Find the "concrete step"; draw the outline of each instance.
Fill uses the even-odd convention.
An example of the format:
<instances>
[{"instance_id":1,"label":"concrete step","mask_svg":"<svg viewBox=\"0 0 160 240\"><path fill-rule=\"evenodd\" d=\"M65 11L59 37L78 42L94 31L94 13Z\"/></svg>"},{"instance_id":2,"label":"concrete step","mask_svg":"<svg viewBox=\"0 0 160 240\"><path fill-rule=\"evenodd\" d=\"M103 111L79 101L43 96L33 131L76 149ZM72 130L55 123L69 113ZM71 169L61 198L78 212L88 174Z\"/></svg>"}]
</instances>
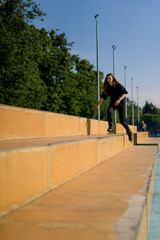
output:
<instances>
[{"instance_id":1,"label":"concrete step","mask_svg":"<svg viewBox=\"0 0 160 240\"><path fill-rule=\"evenodd\" d=\"M148 146L151 140L147 140L146 145L132 146L108 159L108 161L103 161L93 168L93 163L91 169L53 190L49 193L3 218L0 219L0 240L16 240L20 239L27 240L37 239L42 240L106 240L138 240L147 240L148 225L151 201L154 182L154 176L157 154L157 146ZM84 141L79 151L72 144L72 155L75 150L73 161L68 161L65 170L72 168L73 163L78 161L81 151L85 151L84 162L92 160L97 153L97 149L95 140ZM104 150L110 142L108 153L115 147L115 141L121 142L124 136L118 136L110 138L103 138L98 140L101 147L104 143ZM63 159L58 157L56 160L61 162L59 166L54 162L53 166L60 171L67 154L63 149ZM93 142L90 151L87 153L84 149L89 142ZM40 182L45 168L42 167L37 175ZM28 189L34 185L35 179L31 178L31 182L28 177L29 182ZM29 169L24 169L21 176ZM81 165L83 158L77 163ZM10 161L9 167L12 169L12 165ZM16 164L19 165L23 158ZM23 184L21 191L24 192ZM66 174L63 168L63 174ZM13 186L10 190L13 190Z\"/></svg>"},{"instance_id":2,"label":"concrete step","mask_svg":"<svg viewBox=\"0 0 160 240\"><path fill-rule=\"evenodd\" d=\"M64 137L31 139L1 141L0 144L0 187L1 196L0 207L0 216L4 215L44 194L75 177L93 167L107 160L111 157L123 151L133 145L133 142L129 142L127 134L120 134L118 135L103 135L81 136Z\"/></svg>"},{"instance_id":3,"label":"concrete step","mask_svg":"<svg viewBox=\"0 0 160 240\"><path fill-rule=\"evenodd\" d=\"M4 150L5 149L19 148L33 146L47 146L57 144L73 142L79 141L90 140L98 139L111 138L118 136L124 136L128 134L125 134L120 133L118 134L101 134L83 135L85 136L80 135L61 137L52 137L34 138L18 139L4 140L0 140L0 149Z\"/></svg>"}]
</instances>

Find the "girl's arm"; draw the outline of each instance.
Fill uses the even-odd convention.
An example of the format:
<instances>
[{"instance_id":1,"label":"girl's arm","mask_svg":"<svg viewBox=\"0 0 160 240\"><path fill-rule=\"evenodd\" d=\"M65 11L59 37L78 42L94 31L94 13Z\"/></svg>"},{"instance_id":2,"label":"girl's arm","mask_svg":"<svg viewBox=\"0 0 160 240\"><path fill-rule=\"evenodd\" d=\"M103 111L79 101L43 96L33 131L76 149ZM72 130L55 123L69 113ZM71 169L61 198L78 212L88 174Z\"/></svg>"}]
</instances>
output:
<instances>
[{"instance_id":1,"label":"girl's arm","mask_svg":"<svg viewBox=\"0 0 160 240\"><path fill-rule=\"evenodd\" d=\"M98 108L101 103L104 99L102 98L101 97L97 105L94 110L95 111L97 111Z\"/></svg>"},{"instance_id":2,"label":"girl's arm","mask_svg":"<svg viewBox=\"0 0 160 240\"><path fill-rule=\"evenodd\" d=\"M117 106L121 101L122 100L126 97L127 94L123 94L115 103L114 105Z\"/></svg>"}]
</instances>

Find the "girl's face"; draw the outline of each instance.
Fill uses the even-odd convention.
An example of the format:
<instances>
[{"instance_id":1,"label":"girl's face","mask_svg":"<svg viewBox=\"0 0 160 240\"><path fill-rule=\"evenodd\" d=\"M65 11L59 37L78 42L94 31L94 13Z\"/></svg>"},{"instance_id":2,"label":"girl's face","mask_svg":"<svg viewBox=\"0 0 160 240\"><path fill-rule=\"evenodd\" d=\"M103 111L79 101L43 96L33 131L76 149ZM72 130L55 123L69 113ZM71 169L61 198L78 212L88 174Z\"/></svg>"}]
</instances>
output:
<instances>
[{"instance_id":1,"label":"girl's face","mask_svg":"<svg viewBox=\"0 0 160 240\"><path fill-rule=\"evenodd\" d=\"M107 81L112 87L113 83L113 77L112 76L108 76L107 79Z\"/></svg>"}]
</instances>

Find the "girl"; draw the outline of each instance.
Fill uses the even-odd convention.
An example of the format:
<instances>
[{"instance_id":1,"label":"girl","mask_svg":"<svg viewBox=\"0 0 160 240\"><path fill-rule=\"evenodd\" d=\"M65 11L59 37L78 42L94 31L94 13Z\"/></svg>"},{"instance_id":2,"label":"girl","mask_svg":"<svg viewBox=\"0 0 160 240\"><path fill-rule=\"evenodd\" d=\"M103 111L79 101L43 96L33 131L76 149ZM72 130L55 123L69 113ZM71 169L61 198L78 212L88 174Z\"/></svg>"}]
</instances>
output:
<instances>
[{"instance_id":1,"label":"girl","mask_svg":"<svg viewBox=\"0 0 160 240\"><path fill-rule=\"evenodd\" d=\"M112 120L112 112L116 109L118 110L119 114L120 122L126 130L127 133L129 138L129 141L132 141L133 137L132 133L128 125L125 121L125 98L127 94L128 93L124 87L120 84L112 73L108 73L106 77L103 86L103 92L99 101L97 105L94 110L95 111L97 111L98 107L101 103L103 100L107 99L108 95L109 97L110 95L111 101L108 108L107 115L108 120L109 124L108 132L112 132L114 128L114 126Z\"/></svg>"}]
</instances>

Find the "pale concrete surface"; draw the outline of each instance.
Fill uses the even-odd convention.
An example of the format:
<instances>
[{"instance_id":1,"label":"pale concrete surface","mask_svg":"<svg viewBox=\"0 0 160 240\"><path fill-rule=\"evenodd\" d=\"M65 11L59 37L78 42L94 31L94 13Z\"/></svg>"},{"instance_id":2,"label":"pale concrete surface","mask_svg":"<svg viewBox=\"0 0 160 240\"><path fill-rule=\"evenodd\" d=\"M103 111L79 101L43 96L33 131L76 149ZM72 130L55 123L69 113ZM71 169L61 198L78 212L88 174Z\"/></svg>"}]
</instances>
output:
<instances>
[{"instance_id":1,"label":"pale concrete surface","mask_svg":"<svg viewBox=\"0 0 160 240\"><path fill-rule=\"evenodd\" d=\"M156 146L133 146L111 158L107 161L95 167L56 189L43 197L3 218L0 219L0 240L30 240L34 239L45 240L122 240L133 240L137 239L140 224L143 213L146 206L146 200L150 183L151 175L157 154L157 150ZM147 210L144 221L145 235L147 230ZM147 240L142 234L140 240ZM72 167L68 165L68 168Z\"/></svg>"}]
</instances>

